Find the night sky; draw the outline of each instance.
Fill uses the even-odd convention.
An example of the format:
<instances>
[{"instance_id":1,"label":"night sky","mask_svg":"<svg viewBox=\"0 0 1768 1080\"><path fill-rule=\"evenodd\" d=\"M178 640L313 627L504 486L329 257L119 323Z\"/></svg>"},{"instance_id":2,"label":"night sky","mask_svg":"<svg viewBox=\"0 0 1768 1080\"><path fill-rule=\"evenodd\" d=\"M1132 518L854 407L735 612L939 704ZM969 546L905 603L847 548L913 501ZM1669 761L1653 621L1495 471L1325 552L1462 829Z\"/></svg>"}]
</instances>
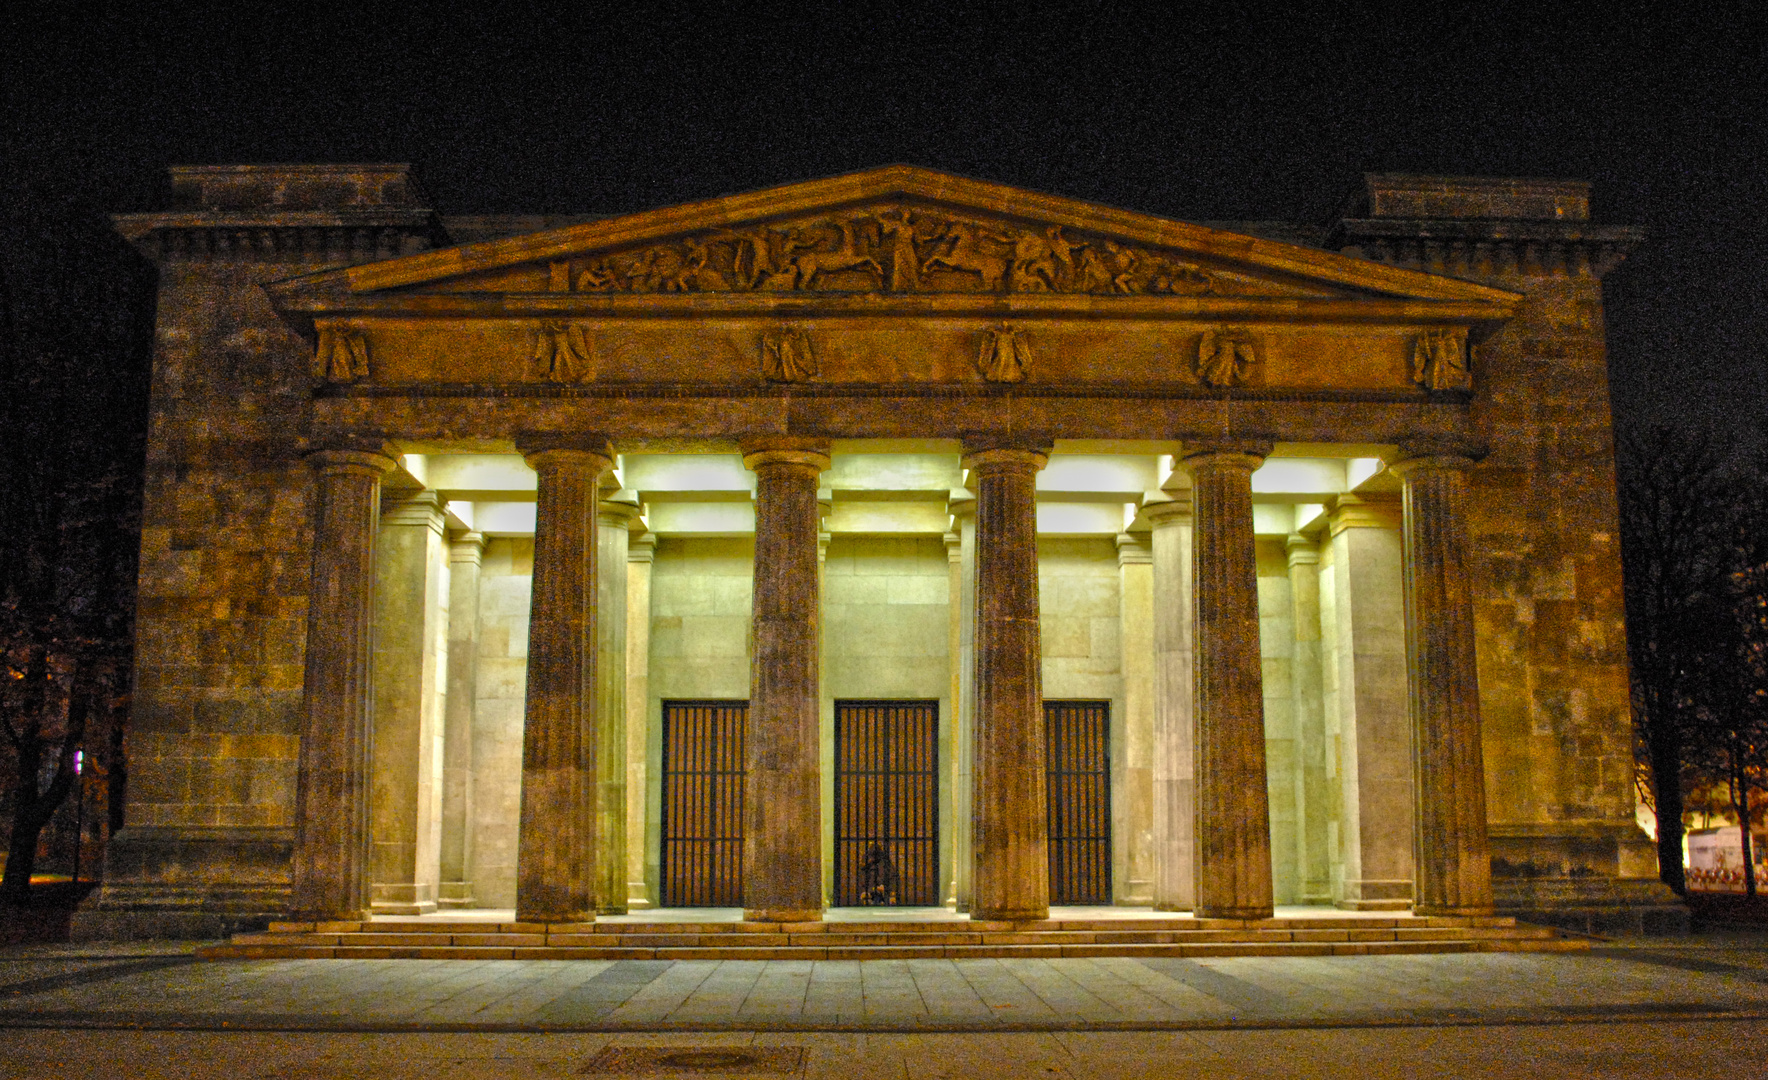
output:
<instances>
[{"instance_id":1,"label":"night sky","mask_svg":"<svg viewBox=\"0 0 1768 1080\"><path fill-rule=\"evenodd\" d=\"M1445 14L1327 14L1249 19L1232 5L1170 5L1162 15L1113 4L1006 15L949 3L921 16L890 7L711 15L680 5L578 6L573 14L462 16L438 4L401 11L382 5L43 4L24 0L0 21L0 159L7 207L86 213L160 207L168 163L410 161L442 212L628 211L901 161L1187 220L1270 218L1323 223L1368 170L1528 176L1593 180L1596 222L1647 226L1652 236L1608 282L1615 407L1623 425L1667 419L1749 433L1768 412L1768 200L1764 200L1768 47L1744 5L1582 7L1556 23L1544 5L1459 5Z\"/></svg>"}]
</instances>

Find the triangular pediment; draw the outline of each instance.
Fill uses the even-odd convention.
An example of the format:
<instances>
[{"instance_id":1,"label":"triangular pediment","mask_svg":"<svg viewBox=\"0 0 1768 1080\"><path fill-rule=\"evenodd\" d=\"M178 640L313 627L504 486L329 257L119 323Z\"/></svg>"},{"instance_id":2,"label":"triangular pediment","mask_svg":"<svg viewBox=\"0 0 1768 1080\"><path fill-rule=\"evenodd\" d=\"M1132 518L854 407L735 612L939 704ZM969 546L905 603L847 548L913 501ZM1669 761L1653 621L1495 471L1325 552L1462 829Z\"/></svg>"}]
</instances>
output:
<instances>
[{"instance_id":1,"label":"triangular pediment","mask_svg":"<svg viewBox=\"0 0 1768 1080\"><path fill-rule=\"evenodd\" d=\"M372 263L285 282L272 289L283 302L324 294L332 301L427 294L462 297L491 294L749 294L770 301L798 295L1041 294L1105 299L1134 297L1353 300L1359 297L1509 306L1517 297L1501 290L1321 251L907 166L888 167Z\"/></svg>"}]
</instances>

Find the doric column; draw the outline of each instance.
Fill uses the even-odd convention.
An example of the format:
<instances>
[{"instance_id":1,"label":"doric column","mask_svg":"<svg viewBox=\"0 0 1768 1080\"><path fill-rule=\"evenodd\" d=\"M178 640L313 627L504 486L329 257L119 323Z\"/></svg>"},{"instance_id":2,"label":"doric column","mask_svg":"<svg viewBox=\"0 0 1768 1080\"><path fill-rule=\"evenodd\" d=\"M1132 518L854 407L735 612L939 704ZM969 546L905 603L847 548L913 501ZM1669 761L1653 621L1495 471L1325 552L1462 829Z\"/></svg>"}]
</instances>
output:
<instances>
[{"instance_id":1,"label":"doric column","mask_svg":"<svg viewBox=\"0 0 1768 1080\"><path fill-rule=\"evenodd\" d=\"M1202 450L1188 455L1182 462L1191 476L1194 505L1193 570L1197 656L1195 666L1196 913L1199 917L1268 918L1273 910L1271 847L1266 770L1257 584L1250 477L1264 456L1238 447Z\"/></svg>"},{"instance_id":2,"label":"doric column","mask_svg":"<svg viewBox=\"0 0 1768 1080\"><path fill-rule=\"evenodd\" d=\"M975 498L967 490L959 489L953 491L949 505L956 540L957 572L950 603L957 625L957 645L952 654L954 693L952 725L952 799L953 899L956 912L969 912L972 899L974 861L972 819L974 767L975 641ZM948 541L948 559L952 549Z\"/></svg>"},{"instance_id":3,"label":"doric column","mask_svg":"<svg viewBox=\"0 0 1768 1080\"><path fill-rule=\"evenodd\" d=\"M1164 911L1192 910L1195 902L1195 801L1193 683L1192 503L1189 491L1172 491L1170 500L1144 505L1142 515L1151 524L1154 676L1154 764L1153 768L1154 908Z\"/></svg>"},{"instance_id":4,"label":"doric column","mask_svg":"<svg viewBox=\"0 0 1768 1080\"><path fill-rule=\"evenodd\" d=\"M627 571L626 736L628 845L626 856L629 910L653 907L654 901L647 864L649 822L648 813L649 649L651 616L650 581L656 539L644 531L643 520L633 522L629 530Z\"/></svg>"},{"instance_id":5,"label":"doric column","mask_svg":"<svg viewBox=\"0 0 1768 1080\"><path fill-rule=\"evenodd\" d=\"M1041 667L1035 492L1036 475L1048 459L1044 452L1027 449L982 449L964 457L976 498L973 834L972 918L982 919L1042 919L1048 916L1047 785Z\"/></svg>"},{"instance_id":6,"label":"doric column","mask_svg":"<svg viewBox=\"0 0 1768 1080\"><path fill-rule=\"evenodd\" d=\"M1308 536L1293 532L1286 541L1294 646L1292 673L1292 703L1296 736L1296 766L1292 784L1297 818L1297 879L1301 904L1322 905L1332 902L1329 843L1330 799L1326 762L1327 744L1324 714L1319 542Z\"/></svg>"},{"instance_id":7,"label":"doric column","mask_svg":"<svg viewBox=\"0 0 1768 1080\"><path fill-rule=\"evenodd\" d=\"M600 851L596 838L597 501L599 477L611 464L611 453L604 448L547 448L530 449L525 458L537 474L537 512L529 634L520 818L517 861L517 920L533 922L588 922L594 919L596 877L593 865Z\"/></svg>"},{"instance_id":8,"label":"doric column","mask_svg":"<svg viewBox=\"0 0 1768 1080\"><path fill-rule=\"evenodd\" d=\"M396 463L385 453L331 449L308 457L317 474L313 559L310 583L296 805L297 838L293 855L291 915L309 920L358 920L366 917L370 902L368 868L369 753L372 742L372 703L370 677L375 539L378 527L381 476Z\"/></svg>"},{"instance_id":9,"label":"doric column","mask_svg":"<svg viewBox=\"0 0 1768 1080\"><path fill-rule=\"evenodd\" d=\"M598 879L596 906L599 914L624 914L628 909L627 842L627 768L626 661L629 528L640 514L634 502L604 501L599 504L598 527L596 708L598 787L596 836L600 847L596 863Z\"/></svg>"},{"instance_id":10,"label":"doric column","mask_svg":"<svg viewBox=\"0 0 1768 1080\"><path fill-rule=\"evenodd\" d=\"M1113 845L1116 880L1122 883L1117 902L1129 905L1145 905L1153 903L1154 852L1152 846L1155 685L1155 666L1151 539L1147 533L1120 533L1116 538L1120 578L1120 644L1123 714L1122 752L1114 755L1112 784L1116 793L1113 799L1114 834L1121 839Z\"/></svg>"},{"instance_id":11,"label":"doric column","mask_svg":"<svg viewBox=\"0 0 1768 1080\"><path fill-rule=\"evenodd\" d=\"M745 826L743 874L746 920L790 923L822 918L821 811L819 724L820 595L818 579L819 475L831 465L826 444L781 439L745 445L744 463L757 474L751 698L746 727Z\"/></svg>"},{"instance_id":12,"label":"doric column","mask_svg":"<svg viewBox=\"0 0 1768 1080\"><path fill-rule=\"evenodd\" d=\"M467 532L454 537L449 545L449 606L446 690L444 709L442 824L438 905L442 907L473 907L473 854L475 775L474 736L479 638L479 585L484 539L479 532Z\"/></svg>"},{"instance_id":13,"label":"doric column","mask_svg":"<svg viewBox=\"0 0 1768 1080\"><path fill-rule=\"evenodd\" d=\"M1473 600L1466 564L1465 473L1474 461L1458 455L1429 455L1398 462L1392 467L1404 482L1405 614L1414 764L1415 834L1415 913L1430 915L1489 915L1493 906L1476 663Z\"/></svg>"},{"instance_id":14,"label":"doric column","mask_svg":"<svg viewBox=\"0 0 1768 1080\"><path fill-rule=\"evenodd\" d=\"M442 623L447 552L440 500L432 491L391 497L383 505L376 550L375 633L373 657L374 717L371 776L371 907L379 914L419 915L435 910L440 852L441 793L437 785L443 723L441 678L446 640Z\"/></svg>"},{"instance_id":15,"label":"doric column","mask_svg":"<svg viewBox=\"0 0 1768 1080\"><path fill-rule=\"evenodd\" d=\"M1335 647L1334 652L1338 745L1340 881L1335 899L1339 907L1356 910L1403 910L1411 904L1413 881L1413 768L1407 703L1408 691L1399 499L1368 493L1339 495L1330 519Z\"/></svg>"}]
</instances>

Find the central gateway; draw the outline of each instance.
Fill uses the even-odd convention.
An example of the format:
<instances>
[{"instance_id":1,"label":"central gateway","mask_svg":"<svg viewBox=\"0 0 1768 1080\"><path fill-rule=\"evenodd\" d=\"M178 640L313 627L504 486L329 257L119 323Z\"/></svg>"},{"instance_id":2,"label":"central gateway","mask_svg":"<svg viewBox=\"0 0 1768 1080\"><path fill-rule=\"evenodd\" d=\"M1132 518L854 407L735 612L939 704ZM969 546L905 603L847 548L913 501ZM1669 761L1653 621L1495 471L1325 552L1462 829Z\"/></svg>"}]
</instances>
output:
<instances>
[{"instance_id":1,"label":"central gateway","mask_svg":"<svg viewBox=\"0 0 1768 1080\"><path fill-rule=\"evenodd\" d=\"M838 701L835 705L835 776L834 905L839 906L931 906L941 903L940 861L938 701Z\"/></svg>"}]
</instances>

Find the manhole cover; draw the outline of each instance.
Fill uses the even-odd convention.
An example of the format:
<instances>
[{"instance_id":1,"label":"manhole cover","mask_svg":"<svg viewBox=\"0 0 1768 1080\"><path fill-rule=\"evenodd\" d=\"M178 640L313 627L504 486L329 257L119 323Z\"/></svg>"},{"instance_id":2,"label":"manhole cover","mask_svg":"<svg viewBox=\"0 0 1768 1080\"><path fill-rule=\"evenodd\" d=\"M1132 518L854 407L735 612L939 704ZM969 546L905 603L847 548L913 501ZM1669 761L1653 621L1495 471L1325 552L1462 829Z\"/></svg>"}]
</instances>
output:
<instances>
[{"instance_id":1,"label":"manhole cover","mask_svg":"<svg viewBox=\"0 0 1768 1080\"><path fill-rule=\"evenodd\" d=\"M584 1074L602 1074L648 1076L701 1075L734 1076L796 1076L803 1068L804 1047L702 1046L611 1046L603 1049L580 1071Z\"/></svg>"}]
</instances>

